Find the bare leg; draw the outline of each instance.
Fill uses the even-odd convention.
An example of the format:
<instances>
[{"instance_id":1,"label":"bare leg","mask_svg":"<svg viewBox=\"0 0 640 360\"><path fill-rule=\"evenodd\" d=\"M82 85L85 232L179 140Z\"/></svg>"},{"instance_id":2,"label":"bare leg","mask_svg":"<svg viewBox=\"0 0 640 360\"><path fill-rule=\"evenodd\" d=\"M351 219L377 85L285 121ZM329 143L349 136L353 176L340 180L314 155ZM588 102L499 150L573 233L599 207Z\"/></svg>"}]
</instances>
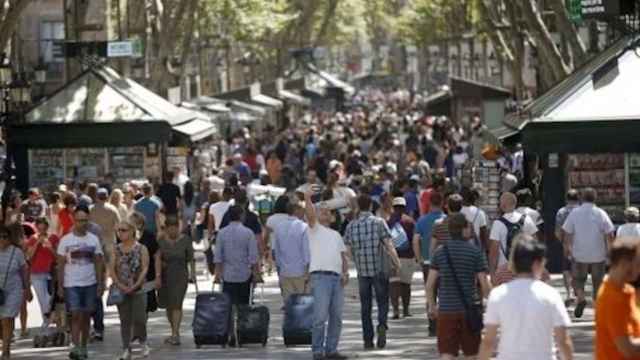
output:
<instances>
[{"instance_id":1,"label":"bare leg","mask_svg":"<svg viewBox=\"0 0 640 360\"><path fill-rule=\"evenodd\" d=\"M81 333L80 332L81 340L81 344L82 348L86 348L88 342L90 330L90 315L86 313L80 313L80 320L81 329L80 327Z\"/></svg>"},{"instance_id":2,"label":"bare leg","mask_svg":"<svg viewBox=\"0 0 640 360\"><path fill-rule=\"evenodd\" d=\"M13 328L12 319L1 319L2 335L2 358L9 358L10 354L10 349L11 339L13 332Z\"/></svg>"},{"instance_id":3,"label":"bare leg","mask_svg":"<svg viewBox=\"0 0 640 360\"><path fill-rule=\"evenodd\" d=\"M27 302L25 298L21 306L20 314L21 334L22 337L26 337L28 334L27 322L28 318L27 307Z\"/></svg>"},{"instance_id":4,"label":"bare leg","mask_svg":"<svg viewBox=\"0 0 640 360\"><path fill-rule=\"evenodd\" d=\"M72 315L71 325L71 329L72 341L75 346L80 346L81 344L81 334L83 326L82 321L82 314L78 312L73 312Z\"/></svg>"}]
</instances>

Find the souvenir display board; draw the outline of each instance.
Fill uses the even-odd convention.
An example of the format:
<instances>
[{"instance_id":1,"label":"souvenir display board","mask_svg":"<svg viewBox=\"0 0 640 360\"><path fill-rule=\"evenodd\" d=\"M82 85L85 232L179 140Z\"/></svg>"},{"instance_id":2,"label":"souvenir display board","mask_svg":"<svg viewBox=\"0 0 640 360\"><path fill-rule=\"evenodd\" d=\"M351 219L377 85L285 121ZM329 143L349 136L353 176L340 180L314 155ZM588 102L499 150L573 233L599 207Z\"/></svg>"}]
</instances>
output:
<instances>
[{"instance_id":1,"label":"souvenir display board","mask_svg":"<svg viewBox=\"0 0 640 360\"><path fill-rule=\"evenodd\" d=\"M474 186L480 190L481 198L479 199L478 206L484 210L491 221L496 220L499 216L500 177L500 174L497 162L484 160L478 162L474 168L473 174L474 182Z\"/></svg>"},{"instance_id":2,"label":"souvenir display board","mask_svg":"<svg viewBox=\"0 0 640 360\"><path fill-rule=\"evenodd\" d=\"M132 180L141 179L145 177L144 169L145 161L145 147L119 147L117 148L111 148L108 150L109 154L109 170L116 182L120 184Z\"/></svg>"}]
</instances>

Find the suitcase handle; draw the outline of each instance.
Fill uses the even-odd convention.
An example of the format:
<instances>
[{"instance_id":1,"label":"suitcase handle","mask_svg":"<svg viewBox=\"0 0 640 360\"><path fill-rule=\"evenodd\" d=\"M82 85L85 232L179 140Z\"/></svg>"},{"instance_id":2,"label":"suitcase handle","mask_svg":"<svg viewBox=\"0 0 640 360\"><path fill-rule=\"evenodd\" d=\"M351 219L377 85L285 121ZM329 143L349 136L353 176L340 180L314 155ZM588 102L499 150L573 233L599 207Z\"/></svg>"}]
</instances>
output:
<instances>
[{"instance_id":1,"label":"suitcase handle","mask_svg":"<svg viewBox=\"0 0 640 360\"><path fill-rule=\"evenodd\" d=\"M254 301L255 289L257 285L258 284L252 284L251 288L250 289L250 293L249 304L254 304ZM264 303L264 283L262 283L260 284L261 292L260 299L260 303Z\"/></svg>"},{"instance_id":2,"label":"suitcase handle","mask_svg":"<svg viewBox=\"0 0 640 360\"><path fill-rule=\"evenodd\" d=\"M213 283L212 286L212 292L216 292L216 287L220 288L219 289L219 292L223 292L223 284L222 280L219 284ZM196 293L197 296L200 292L197 280L194 282Z\"/></svg>"}]
</instances>

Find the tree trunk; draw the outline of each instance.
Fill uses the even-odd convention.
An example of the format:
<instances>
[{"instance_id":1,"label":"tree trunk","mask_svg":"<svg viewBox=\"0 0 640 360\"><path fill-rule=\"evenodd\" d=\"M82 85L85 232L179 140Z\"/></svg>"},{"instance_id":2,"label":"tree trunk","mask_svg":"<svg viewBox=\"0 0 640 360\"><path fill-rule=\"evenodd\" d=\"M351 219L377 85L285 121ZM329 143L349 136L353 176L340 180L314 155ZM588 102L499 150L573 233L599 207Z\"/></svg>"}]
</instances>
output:
<instances>
[{"instance_id":1,"label":"tree trunk","mask_svg":"<svg viewBox=\"0 0 640 360\"><path fill-rule=\"evenodd\" d=\"M327 6L325 13L323 17L322 23L315 38L314 45L312 46L316 47L321 46L324 42L330 25L335 18L335 14L340 0L330 0Z\"/></svg>"},{"instance_id":2,"label":"tree trunk","mask_svg":"<svg viewBox=\"0 0 640 360\"><path fill-rule=\"evenodd\" d=\"M544 22L536 0L522 0L520 3L524 18L530 34L535 42L541 56L545 57L546 62L549 66L541 70L550 72L553 76L554 82L558 82L570 74L571 70L570 66L565 63Z\"/></svg>"},{"instance_id":3,"label":"tree trunk","mask_svg":"<svg viewBox=\"0 0 640 360\"><path fill-rule=\"evenodd\" d=\"M2 18L2 22L0 25L0 49L4 50L8 45L15 31L19 21L21 17L20 14L25 10L28 5L32 0L13 0L15 1L10 1L8 10L6 11L6 15ZM4 0L2 3L4 4Z\"/></svg>"},{"instance_id":4,"label":"tree trunk","mask_svg":"<svg viewBox=\"0 0 640 360\"><path fill-rule=\"evenodd\" d=\"M565 37L571 49L573 57L574 67L577 67L584 63L587 59L586 47L579 35L579 32L571 21L564 0L548 0L556 16L557 20L558 31Z\"/></svg>"}]
</instances>

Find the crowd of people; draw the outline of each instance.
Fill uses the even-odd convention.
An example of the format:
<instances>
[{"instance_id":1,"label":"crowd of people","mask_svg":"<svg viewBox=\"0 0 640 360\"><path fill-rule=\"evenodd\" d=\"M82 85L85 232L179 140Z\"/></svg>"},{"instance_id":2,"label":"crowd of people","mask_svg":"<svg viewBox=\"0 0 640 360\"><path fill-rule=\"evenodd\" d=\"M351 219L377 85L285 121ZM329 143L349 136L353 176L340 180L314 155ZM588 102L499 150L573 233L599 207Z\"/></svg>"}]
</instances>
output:
<instances>
[{"instance_id":1,"label":"crowd of people","mask_svg":"<svg viewBox=\"0 0 640 360\"><path fill-rule=\"evenodd\" d=\"M0 300L3 358L9 357L15 317L21 316L22 336L27 336L25 303L32 300L32 287L43 315L42 334L54 323L60 331L71 330L71 359L87 359L87 342L104 340L104 313L103 292L107 291L107 305L117 305L123 348L117 359L130 360L134 343L138 341L146 358L150 354L146 326L148 314L164 308L171 334L164 343L179 347L184 298L189 284L197 281L194 243L204 243L208 269L235 305L249 304L253 287L264 279L265 273L276 271L283 300L294 294L312 294L314 302L311 352L314 360L348 358L339 351L345 287L349 282L349 265L355 265L360 302L363 349L385 348L390 321L411 317L411 285L415 272L422 271L426 291L429 335L436 336L442 359L455 359L461 351L468 358L490 359L498 343L498 359L555 359L556 348L565 359L572 359L572 344L568 328L571 322L566 307L577 297L574 316L580 318L586 306L585 285L589 273L596 293L605 300L596 303L598 359L615 359L637 354L640 320L636 308L621 298L635 301L635 292L625 284L637 276L638 244L623 237L614 241L614 228L606 213L596 206L595 191L568 192L567 206L558 213L556 234L565 246L565 299L548 283L542 218L535 208L534 191L517 186L523 170L518 155L500 158L506 183L499 201L500 217L492 220L477 204L483 192L461 175L480 153L482 124L478 117L458 121L425 115L410 93L369 91L359 94L355 108L345 113L310 113L281 129L267 128L260 133L244 128L231 136L221 159L193 172L192 179L181 168L172 169L161 184L146 182L62 183L46 202L38 189L31 189L26 200L14 194L0 225L0 273L5 273ZM628 209L630 224L620 230L622 236L638 235L638 209ZM277 198L255 193L267 185L283 191ZM608 242L610 277L603 282ZM378 303L375 327L372 317L373 302ZM232 333L229 345L237 345Z\"/></svg>"}]
</instances>

